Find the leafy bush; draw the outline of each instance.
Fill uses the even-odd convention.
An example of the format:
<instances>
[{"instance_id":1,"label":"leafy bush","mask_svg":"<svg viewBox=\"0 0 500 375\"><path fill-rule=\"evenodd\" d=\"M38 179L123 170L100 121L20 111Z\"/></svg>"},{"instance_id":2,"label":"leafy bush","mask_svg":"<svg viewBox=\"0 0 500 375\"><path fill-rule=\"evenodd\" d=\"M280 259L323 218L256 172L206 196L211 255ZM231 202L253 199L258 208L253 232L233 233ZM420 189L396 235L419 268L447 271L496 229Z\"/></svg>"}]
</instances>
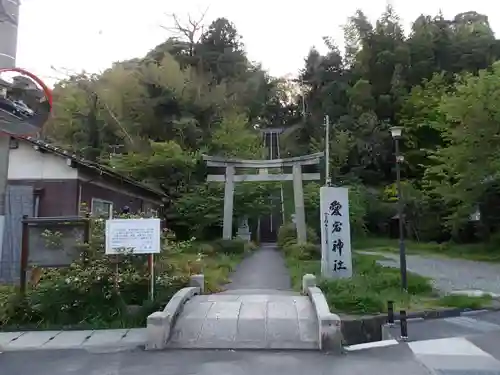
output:
<instances>
[{"instance_id":1,"label":"leafy bush","mask_svg":"<svg viewBox=\"0 0 500 375\"><path fill-rule=\"evenodd\" d=\"M291 243L287 243L283 249L292 257L299 260L317 260L321 259L321 250L319 246L314 244L309 243L301 244Z\"/></svg>"},{"instance_id":2,"label":"leafy bush","mask_svg":"<svg viewBox=\"0 0 500 375\"><path fill-rule=\"evenodd\" d=\"M215 248L218 253L231 254L244 254L246 250L246 242L242 240L237 239L231 240L221 239L212 242L212 246Z\"/></svg>"},{"instance_id":3,"label":"leafy bush","mask_svg":"<svg viewBox=\"0 0 500 375\"><path fill-rule=\"evenodd\" d=\"M251 241L246 243L245 244L245 252L249 253L258 249L260 247L253 242Z\"/></svg>"},{"instance_id":4,"label":"leafy bush","mask_svg":"<svg viewBox=\"0 0 500 375\"><path fill-rule=\"evenodd\" d=\"M162 252L156 257L155 302L148 302L149 282L150 278L146 256L124 254L117 257L109 257L104 254L104 220L95 219L92 224L92 234L88 244L81 244L82 258L65 268L43 270L38 284L29 288L23 297L14 290L4 291L0 297L3 307L0 311L0 325L9 327L24 326L60 327L65 326L117 327L144 324L146 316L167 302L176 291L187 284L189 274L177 274L169 260L172 255L192 246L190 242L173 242L169 237L168 231L164 232ZM129 305L143 306L133 315L129 313ZM119 262L112 262L115 258Z\"/></svg>"},{"instance_id":5,"label":"leafy bush","mask_svg":"<svg viewBox=\"0 0 500 375\"><path fill-rule=\"evenodd\" d=\"M288 223L281 226L278 232L278 236L277 241L278 247L283 248L288 244L292 244L297 242L297 234L295 224L291 223ZM313 229L308 227L307 230L307 239L309 243L318 243L319 239L316 233Z\"/></svg>"},{"instance_id":6,"label":"leafy bush","mask_svg":"<svg viewBox=\"0 0 500 375\"><path fill-rule=\"evenodd\" d=\"M353 280L342 279L333 281L325 280L321 281L319 286L325 295L329 306L334 311L344 311L352 313L375 313L383 311L386 302L378 294L373 292L367 283Z\"/></svg>"},{"instance_id":7,"label":"leafy bush","mask_svg":"<svg viewBox=\"0 0 500 375\"><path fill-rule=\"evenodd\" d=\"M211 244L203 243L197 247L197 252L201 254L208 255L214 255L217 251L215 247Z\"/></svg>"}]
</instances>

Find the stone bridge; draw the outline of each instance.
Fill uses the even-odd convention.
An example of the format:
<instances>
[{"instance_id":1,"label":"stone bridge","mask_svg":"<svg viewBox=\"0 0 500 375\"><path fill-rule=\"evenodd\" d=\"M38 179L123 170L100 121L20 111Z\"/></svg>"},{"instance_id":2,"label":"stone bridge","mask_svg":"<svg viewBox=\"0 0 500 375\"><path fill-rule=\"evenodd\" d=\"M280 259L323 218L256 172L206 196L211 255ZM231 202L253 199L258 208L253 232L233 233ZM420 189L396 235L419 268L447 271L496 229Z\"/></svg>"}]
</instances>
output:
<instances>
[{"instance_id":1,"label":"stone bridge","mask_svg":"<svg viewBox=\"0 0 500 375\"><path fill-rule=\"evenodd\" d=\"M197 349L296 349L323 350L340 352L342 343L339 317L331 313L321 290L316 287L314 275L305 275L303 281L303 294L285 291L241 289L229 291L217 294L203 295L203 275L198 275L191 281L198 285L182 289L174 295L163 311L156 312L148 317L147 331L148 337L147 349L166 349L170 348Z\"/></svg>"}]
</instances>

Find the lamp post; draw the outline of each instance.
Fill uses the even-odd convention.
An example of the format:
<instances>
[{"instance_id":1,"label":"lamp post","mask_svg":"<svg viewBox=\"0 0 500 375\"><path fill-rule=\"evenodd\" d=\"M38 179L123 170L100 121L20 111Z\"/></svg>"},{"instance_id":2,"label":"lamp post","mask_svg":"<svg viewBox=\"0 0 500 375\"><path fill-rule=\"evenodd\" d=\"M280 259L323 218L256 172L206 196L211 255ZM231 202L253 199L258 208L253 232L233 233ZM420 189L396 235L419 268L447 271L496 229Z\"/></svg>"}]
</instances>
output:
<instances>
[{"instance_id":1,"label":"lamp post","mask_svg":"<svg viewBox=\"0 0 500 375\"><path fill-rule=\"evenodd\" d=\"M395 143L396 169L396 178L398 201L398 210L399 232L399 248L400 262L401 284L402 290L407 291L408 287L407 280L407 274L406 255L404 237L404 207L402 198L401 179L401 171L400 164L403 162L404 158L401 154L400 156L399 142L401 138L403 128L398 126L390 127L390 131Z\"/></svg>"}]
</instances>

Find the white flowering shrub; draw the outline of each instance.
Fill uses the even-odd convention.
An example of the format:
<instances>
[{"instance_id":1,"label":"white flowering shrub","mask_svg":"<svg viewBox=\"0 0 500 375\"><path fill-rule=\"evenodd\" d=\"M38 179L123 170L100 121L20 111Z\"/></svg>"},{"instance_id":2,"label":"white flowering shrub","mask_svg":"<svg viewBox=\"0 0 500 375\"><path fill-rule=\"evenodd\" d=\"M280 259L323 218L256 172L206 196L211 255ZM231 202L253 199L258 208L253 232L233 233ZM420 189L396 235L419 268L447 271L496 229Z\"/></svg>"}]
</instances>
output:
<instances>
[{"instance_id":1,"label":"white flowering shrub","mask_svg":"<svg viewBox=\"0 0 500 375\"><path fill-rule=\"evenodd\" d=\"M173 294L188 283L188 274L181 276L173 276L172 268L168 261L169 255L190 249L194 240L183 242L175 242L171 232L164 230L162 237L162 253L155 256L155 302L148 301L150 278L146 255L122 255L110 257L104 254L104 220L92 219L91 237L88 244L81 244L82 258L65 268L44 270L38 284L31 287L24 297L12 294L5 305L0 311L0 326L32 325L39 326L89 326L93 327L128 326L142 324L149 313L156 310L166 303ZM132 316L129 312L129 305L143 306ZM51 234L45 233L46 241L52 241ZM53 236L58 240L55 232Z\"/></svg>"}]
</instances>

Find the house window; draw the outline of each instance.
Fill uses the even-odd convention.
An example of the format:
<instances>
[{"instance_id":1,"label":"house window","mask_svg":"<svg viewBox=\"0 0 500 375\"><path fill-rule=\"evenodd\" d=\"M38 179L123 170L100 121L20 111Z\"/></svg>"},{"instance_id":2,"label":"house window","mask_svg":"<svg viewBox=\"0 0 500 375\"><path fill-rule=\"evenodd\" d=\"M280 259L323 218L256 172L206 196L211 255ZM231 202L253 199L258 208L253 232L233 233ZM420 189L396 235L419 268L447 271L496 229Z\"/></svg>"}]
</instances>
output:
<instances>
[{"instance_id":1,"label":"house window","mask_svg":"<svg viewBox=\"0 0 500 375\"><path fill-rule=\"evenodd\" d=\"M40 205L41 197L43 192L43 188L35 188L34 191L33 210L33 217L39 217L40 215Z\"/></svg>"},{"instance_id":2,"label":"house window","mask_svg":"<svg viewBox=\"0 0 500 375\"><path fill-rule=\"evenodd\" d=\"M107 218L112 218L113 210L113 203L109 201L104 200L95 198L92 198L91 205L91 212L93 216L104 218L109 219Z\"/></svg>"}]
</instances>

